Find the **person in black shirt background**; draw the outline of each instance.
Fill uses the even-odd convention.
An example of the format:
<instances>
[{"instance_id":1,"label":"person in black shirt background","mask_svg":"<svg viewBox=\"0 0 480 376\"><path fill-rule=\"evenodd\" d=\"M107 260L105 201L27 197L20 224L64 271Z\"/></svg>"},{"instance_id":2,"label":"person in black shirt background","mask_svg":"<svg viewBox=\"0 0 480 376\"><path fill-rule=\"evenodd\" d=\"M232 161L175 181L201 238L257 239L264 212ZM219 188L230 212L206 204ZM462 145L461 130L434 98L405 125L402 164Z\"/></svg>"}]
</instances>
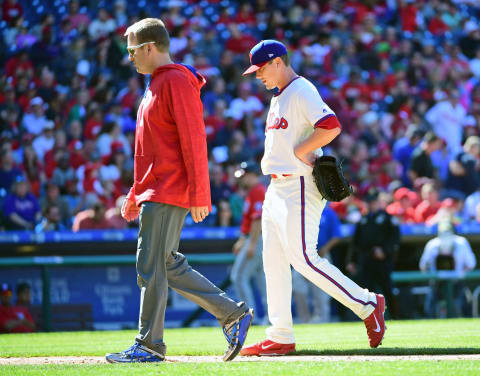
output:
<instances>
[{"instance_id":1,"label":"person in black shirt background","mask_svg":"<svg viewBox=\"0 0 480 376\"><path fill-rule=\"evenodd\" d=\"M395 318L397 310L393 296L391 274L393 270L394 259L394 255L399 246L400 240L400 233L397 220L385 211L379 198L379 192L371 188L364 199L367 203L367 214L356 224L349 249L346 266L347 271L353 275L356 282L360 283L371 291L375 291L377 286L381 288L386 299L390 314Z\"/></svg>"}]
</instances>

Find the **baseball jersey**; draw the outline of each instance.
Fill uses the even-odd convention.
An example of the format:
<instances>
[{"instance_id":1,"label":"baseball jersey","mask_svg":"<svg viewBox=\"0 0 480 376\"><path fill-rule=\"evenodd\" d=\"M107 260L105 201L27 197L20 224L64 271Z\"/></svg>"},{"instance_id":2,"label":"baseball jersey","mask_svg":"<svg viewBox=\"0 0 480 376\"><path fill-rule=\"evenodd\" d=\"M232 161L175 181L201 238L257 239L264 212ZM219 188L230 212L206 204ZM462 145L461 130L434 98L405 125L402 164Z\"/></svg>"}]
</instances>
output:
<instances>
[{"instance_id":1,"label":"baseball jersey","mask_svg":"<svg viewBox=\"0 0 480 376\"><path fill-rule=\"evenodd\" d=\"M247 235L250 233L252 221L260 218L262 213L262 208L266 190L265 186L261 182L254 187L250 190L245 200L243 208L243 215L240 229L242 233Z\"/></svg>"},{"instance_id":2,"label":"baseball jersey","mask_svg":"<svg viewBox=\"0 0 480 376\"><path fill-rule=\"evenodd\" d=\"M294 147L311 135L316 127L324 127L328 129L339 125L338 120L333 123L328 121L331 117L337 119L335 114L322 99L314 85L304 77L298 76L272 97L266 122L265 135L266 135L264 155L261 162L262 171L265 175L272 174L283 174L304 175L311 174L312 168L301 161L294 155ZM319 156L323 154L321 147L314 152Z\"/></svg>"}]
</instances>

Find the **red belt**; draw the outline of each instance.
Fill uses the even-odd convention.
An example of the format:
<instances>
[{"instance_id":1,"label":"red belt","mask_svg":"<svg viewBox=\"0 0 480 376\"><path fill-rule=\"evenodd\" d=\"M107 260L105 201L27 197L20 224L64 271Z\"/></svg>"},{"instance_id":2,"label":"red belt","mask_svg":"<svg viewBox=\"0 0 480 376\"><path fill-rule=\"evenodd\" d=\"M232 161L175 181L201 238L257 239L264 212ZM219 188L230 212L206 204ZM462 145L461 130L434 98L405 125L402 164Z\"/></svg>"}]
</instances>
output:
<instances>
[{"instance_id":1,"label":"red belt","mask_svg":"<svg viewBox=\"0 0 480 376\"><path fill-rule=\"evenodd\" d=\"M280 177L281 176L285 177L292 176L294 175L292 174L283 174L279 175L275 174L271 174L271 177L275 179Z\"/></svg>"}]
</instances>

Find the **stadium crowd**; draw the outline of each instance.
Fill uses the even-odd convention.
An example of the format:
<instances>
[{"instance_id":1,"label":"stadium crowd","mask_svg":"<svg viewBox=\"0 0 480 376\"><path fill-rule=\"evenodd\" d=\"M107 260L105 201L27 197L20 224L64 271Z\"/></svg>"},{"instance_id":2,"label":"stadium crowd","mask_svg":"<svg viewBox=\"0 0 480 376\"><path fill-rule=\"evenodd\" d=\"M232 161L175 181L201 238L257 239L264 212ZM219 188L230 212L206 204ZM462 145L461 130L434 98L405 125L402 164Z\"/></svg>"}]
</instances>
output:
<instances>
[{"instance_id":1,"label":"stadium crowd","mask_svg":"<svg viewBox=\"0 0 480 376\"><path fill-rule=\"evenodd\" d=\"M291 51L291 62L295 71L311 80L339 118L344 131L325 152L341 158L348 179L355 188L354 196L331 206L343 222L356 223L367 209L363 199L371 188L379 189L384 207L402 223L436 223L447 217L455 222L480 219L480 6L476 0L416 0L353 1L260 0L252 1L212 0L195 1L55 0L3 0L1 5L0 74L0 202L2 209L1 229L50 230L96 228L123 228L128 224L119 217L119 207L133 180L133 151L136 111L149 79L137 74L129 62L124 35L127 26L144 17L160 17L171 33L171 53L174 61L193 65L208 80L202 94L208 143L213 211L204 226L237 226L241 219L244 193L233 174L241 161L260 161L263 152L264 122L271 94L252 78L240 75L248 64L248 51L259 40L273 38L285 42Z\"/></svg>"}]
</instances>

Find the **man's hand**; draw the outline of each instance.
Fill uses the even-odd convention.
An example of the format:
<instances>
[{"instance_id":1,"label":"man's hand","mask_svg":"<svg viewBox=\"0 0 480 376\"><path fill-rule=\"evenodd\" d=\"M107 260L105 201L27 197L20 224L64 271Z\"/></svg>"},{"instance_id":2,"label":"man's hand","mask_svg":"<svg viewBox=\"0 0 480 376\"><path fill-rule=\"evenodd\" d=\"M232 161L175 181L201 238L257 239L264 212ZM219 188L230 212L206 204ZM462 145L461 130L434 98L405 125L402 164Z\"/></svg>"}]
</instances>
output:
<instances>
[{"instance_id":1,"label":"man's hand","mask_svg":"<svg viewBox=\"0 0 480 376\"><path fill-rule=\"evenodd\" d=\"M209 212L208 206L202 206L200 207L192 207L190 208L192 219L193 219L195 223L197 223L201 222L208 216Z\"/></svg>"},{"instance_id":2,"label":"man's hand","mask_svg":"<svg viewBox=\"0 0 480 376\"><path fill-rule=\"evenodd\" d=\"M131 200L132 199L125 198L123 202L121 210L121 214L122 218L123 218L129 222L134 220L138 218L140 212L140 208L136 205L135 201Z\"/></svg>"},{"instance_id":3,"label":"man's hand","mask_svg":"<svg viewBox=\"0 0 480 376\"><path fill-rule=\"evenodd\" d=\"M325 245L319 249L318 250L317 252L320 257L324 258L330 251L330 247L329 247L326 245Z\"/></svg>"},{"instance_id":4,"label":"man's hand","mask_svg":"<svg viewBox=\"0 0 480 376\"><path fill-rule=\"evenodd\" d=\"M346 269L350 274L355 275L357 274L357 269L356 264L350 262L350 263L347 264L345 268L346 268Z\"/></svg>"},{"instance_id":5,"label":"man's hand","mask_svg":"<svg viewBox=\"0 0 480 376\"><path fill-rule=\"evenodd\" d=\"M232 248L232 251L234 255L240 254L239 253L245 242L245 239L247 239L243 236L241 236L234 244Z\"/></svg>"},{"instance_id":6,"label":"man's hand","mask_svg":"<svg viewBox=\"0 0 480 376\"><path fill-rule=\"evenodd\" d=\"M247 248L247 251L246 255L248 259L252 258L255 255L256 251L256 244L251 241L249 241L249 244Z\"/></svg>"},{"instance_id":7,"label":"man's hand","mask_svg":"<svg viewBox=\"0 0 480 376\"><path fill-rule=\"evenodd\" d=\"M374 258L378 260L385 260L386 256L381 247L376 246L376 247L373 248L374 254Z\"/></svg>"}]
</instances>

